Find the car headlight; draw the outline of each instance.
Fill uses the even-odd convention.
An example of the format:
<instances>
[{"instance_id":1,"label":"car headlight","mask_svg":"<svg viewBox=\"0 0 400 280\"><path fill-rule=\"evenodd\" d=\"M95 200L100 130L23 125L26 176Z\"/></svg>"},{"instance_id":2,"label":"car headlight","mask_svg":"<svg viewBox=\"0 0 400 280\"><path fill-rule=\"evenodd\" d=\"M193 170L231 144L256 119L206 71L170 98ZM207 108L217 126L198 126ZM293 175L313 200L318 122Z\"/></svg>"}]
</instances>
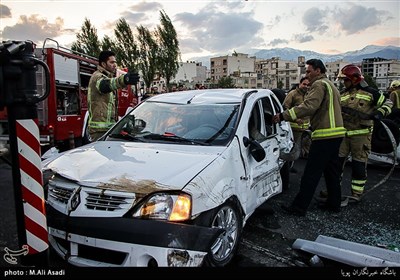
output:
<instances>
[{"instance_id":1,"label":"car headlight","mask_svg":"<svg viewBox=\"0 0 400 280\"><path fill-rule=\"evenodd\" d=\"M44 194L44 198L47 199L48 188L48 184L50 180L54 177L55 173L51 169L47 169L43 171L43 180Z\"/></svg>"},{"instance_id":2,"label":"car headlight","mask_svg":"<svg viewBox=\"0 0 400 280\"><path fill-rule=\"evenodd\" d=\"M191 208L191 199L190 195L181 193L180 194L156 193L143 202L138 209L134 212L132 216L135 217L150 219L155 219L172 221L174 222L187 220L190 218Z\"/></svg>"},{"instance_id":3,"label":"car headlight","mask_svg":"<svg viewBox=\"0 0 400 280\"><path fill-rule=\"evenodd\" d=\"M43 185L47 185L50 179L54 178L53 177L56 173L50 169L47 169L42 172L43 174Z\"/></svg>"}]
</instances>

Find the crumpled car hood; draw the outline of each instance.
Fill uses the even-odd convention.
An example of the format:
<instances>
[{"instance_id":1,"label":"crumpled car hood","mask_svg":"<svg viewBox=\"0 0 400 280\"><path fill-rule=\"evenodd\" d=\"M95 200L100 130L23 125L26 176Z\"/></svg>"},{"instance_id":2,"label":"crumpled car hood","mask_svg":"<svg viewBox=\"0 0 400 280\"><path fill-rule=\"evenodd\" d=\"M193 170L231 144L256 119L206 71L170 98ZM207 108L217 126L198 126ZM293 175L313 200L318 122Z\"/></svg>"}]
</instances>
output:
<instances>
[{"instance_id":1,"label":"crumpled car hood","mask_svg":"<svg viewBox=\"0 0 400 280\"><path fill-rule=\"evenodd\" d=\"M54 159L45 161L43 166L43 170L50 169L66 178L87 186L106 186L107 188L130 191L137 191L135 188L151 183L159 189L181 189L196 175L217 157L219 156L226 147L219 147L166 144L108 141L100 141L79 148L68 151Z\"/></svg>"}]
</instances>

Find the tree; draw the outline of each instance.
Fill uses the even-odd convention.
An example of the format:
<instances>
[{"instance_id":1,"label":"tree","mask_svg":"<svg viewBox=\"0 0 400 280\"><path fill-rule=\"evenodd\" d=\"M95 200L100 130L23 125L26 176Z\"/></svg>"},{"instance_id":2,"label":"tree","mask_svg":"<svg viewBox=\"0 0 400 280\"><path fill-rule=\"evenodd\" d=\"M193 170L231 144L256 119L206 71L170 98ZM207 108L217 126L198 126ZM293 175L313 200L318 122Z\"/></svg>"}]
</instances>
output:
<instances>
[{"instance_id":1,"label":"tree","mask_svg":"<svg viewBox=\"0 0 400 280\"><path fill-rule=\"evenodd\" d=\"M152 34L148 29L141 25L137 27L139 44L138 45L138 55L139 53L138 64L139 68L142 74L142 77L146 85L146 88L150 88L158 68L158 46L156 41Z\"/></svg>"},{"instance_id":2,"label":"tree","mask_svg":"<svg viewBox=\"0 0 400 280\"><path fill-rule=\"evenodd\" d=\"M221 88L234 88L235 86L233 79L230 77L222 77L218 82L218 87Z\"/></svg>"},{"instance_id":3,"label":"tree","mask_svg":"<svg viewBox=\"0 0 400 280\"><path fill-rule=\"evenodd\" d=\"M137 66L138 52L136 43L131 29L129 25L123 17L117 23L114 31L116 39L115 42L115 48L116 58L118 62L122 66L127 68L132 71L137 71Z\"/></svg>"},{"instance_id":4,"label":"tree","mask_svg":"<svg viewBox=\"0 0 400 280\"><path fill-rule=\"evenodd\" d=\"M278 81L277 86L277 88L282 89L284 85L285 84L281 81Z\"/></svg>"},{"instance_id":5,"label":"tree","mask_svg":"<svg viewBox=\"0 0 400 280\"><path fill-rule=\"evenodd\" d=\"M375 80L370 75L366 74L364 76L365 81L367 82L369 86L374 88L377 89L378 89L378 85L377 87Z\"/></svg>"},{"instance_id":6,"label":"tree","mask_svg":"<svg viewBox=\"0 0 400 280\"><path fill-rule=\"evenodd\" d=\"M179 43L176 31L170 19L166 13L162 10L160 13L160 19L161 25L157 26L157 36L159 48L158 56L159 60L159 70L161 75L166 81L167 90L169 91L170 83L171 78L175 76L178 72L179 66L178 60L180 56Z\"/></svg>"},{"instance_id":7,"label":"tree","mask_svg":"<svg viewBox=\"0 0 400 280\"><path fill-rule=\"evenodd\" d=\"M101 46L102 50L108 50L115 51L116 47L116 45L114 41L107 35L105 35L101 43Z\"/></svg>"},{"instance_id":8,"label":"tree","mask_svg":"<svg viewBox=\"0 0 400 280\"><path fill-rule=\"evenodd\" d=\"M78 40L72 43L71 49L75 51L89 55L97 58L99 55L101 50L100 49L100 44L97 33L97 29L93 26L92 25L89 19L85 18L84 22L81 28L81 32L76 35L77 39Z\"/></svg>"}]
</instances>

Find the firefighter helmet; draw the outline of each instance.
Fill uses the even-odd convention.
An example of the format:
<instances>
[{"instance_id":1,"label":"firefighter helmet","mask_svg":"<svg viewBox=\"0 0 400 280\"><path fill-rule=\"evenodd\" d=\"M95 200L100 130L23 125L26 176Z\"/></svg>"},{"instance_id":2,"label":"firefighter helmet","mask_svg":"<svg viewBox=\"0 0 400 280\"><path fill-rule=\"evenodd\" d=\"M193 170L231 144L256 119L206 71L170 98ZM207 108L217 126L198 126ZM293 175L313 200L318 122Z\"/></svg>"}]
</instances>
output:
<instances>
[{"instance_id":1,"label":"firefighter helmet","mask_svg":"<svg viewBox=\"0 0 400 280\"><path fill-rule=\"evenodd\" d=\"M354 84L359 84L364 78L359 67L358 67L354 65L350 64L345 66L344 66L339 73L337 78L339 79L342 78L346 78L350 79L353 83Z\"/></svg>"},{"instance_id":2,"label":"firefighter helmet","mask_svg":"<svg viewBox=\"0 0 400 280\"><path fill-rule=\"evenodd\" d=\"M395 80L391 82L390 87L391 88L396 88L400 86L400 80Z\"/></svg>"}]
</instances>

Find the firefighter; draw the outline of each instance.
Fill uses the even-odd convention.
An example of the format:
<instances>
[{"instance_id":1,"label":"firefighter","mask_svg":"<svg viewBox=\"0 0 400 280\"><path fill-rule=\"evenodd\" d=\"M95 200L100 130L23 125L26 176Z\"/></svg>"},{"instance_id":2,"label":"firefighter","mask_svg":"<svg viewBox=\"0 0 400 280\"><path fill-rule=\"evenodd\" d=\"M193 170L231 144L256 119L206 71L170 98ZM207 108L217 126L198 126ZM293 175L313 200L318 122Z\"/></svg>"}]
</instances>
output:
<instances>
[{"instance_id":1,"label":"firefighter","mask_svg":"<svg viewBox=\"0 0 400 280\"><path fill-rule=\"evenodd\" d=\"M371 142L374 120L378 121L391 112L392 102L384 96L381 92L370 87L366 83L359 67L350 64L343 67L338 76L338 79L343 81L345 89L341 96L341 102L344 125L346 129L346 135L340 147L339 153L339 157L342 167L342 175L347 157L351 155L352 159L351 194L349 202L355 202L360 201L367 179L367 163L368 157L371 151Z\"/></svg>"},{"instance_id":2,"label":"firefighter","mask_svg":"<svg viewBox=\"0 0 400 280\"><path fill-rule=\"evenodd\" d=\"M300 83L296 87L287 94L284 100L283 105L284 109L289 109L300 104L304 101L305 95L309 87L309 81L306 77L300 78ZM302 142L302 138L303 134L310 126L309 117L302 118L304 119L299 119L295 122L289 122L293 131L294 141L297 145L301 145L301 156L304 157L308 154L309 150L309 144ZM292 165L291 172L296 173L297 171Z\"/></svg>"},{"instance_id":3,"label":"firefighter","mask_svg":"<svg viewBox=\"0 0 400 280\"><path fill-rule=\"evenodd\" d=\"M89 117L88 124L90 137L90 141L95 141L101 137L118 119L117 108L117 89L123 88L128 85L135 85L139 80L139 76L137 73L129 72L116 78L117 67L115 53L107 50L108 51L102 51L99 56L97 70L92 75L89 82L88 95L88 105Z\"/></svg>"},{"instance_id":4,"label":"firefighter","mask_svg":"<svg viewBox=\"0 0 400 280\"><path fill-rule=\"evenodd\" d=\"M310 87L303 103L274 116L272 120L276 123L283 120L295 122L298 118L310 117L311 128L312 132L311 137L312 140L308 158L300 184L300 189L295 198L290 206L281 205L282 209L287 213L293 215L304 216L315 192L322 174L324 175L329 195L325 204L320 205L321 209L333 212L340 212L341 195L340 180L341 167L339 163L338 154L339 148L345 133L341 111L340 102L340 93L333 83L327 79L326 72L326 68L322 61L318 59L311 59L307 61L306 76L310 83Z\"/></svg>"},{"instance_id":5,"label":"firefighter","mask_svg":"<svg viewBox=\"0 0 400 280\"><path fill-rule=\"evenodd\" d=\"M400 109L400 80L393 80L391 84L389 89L390 93L390 99L393 103L393 109Z\"/></svg>"}]
</instances>

